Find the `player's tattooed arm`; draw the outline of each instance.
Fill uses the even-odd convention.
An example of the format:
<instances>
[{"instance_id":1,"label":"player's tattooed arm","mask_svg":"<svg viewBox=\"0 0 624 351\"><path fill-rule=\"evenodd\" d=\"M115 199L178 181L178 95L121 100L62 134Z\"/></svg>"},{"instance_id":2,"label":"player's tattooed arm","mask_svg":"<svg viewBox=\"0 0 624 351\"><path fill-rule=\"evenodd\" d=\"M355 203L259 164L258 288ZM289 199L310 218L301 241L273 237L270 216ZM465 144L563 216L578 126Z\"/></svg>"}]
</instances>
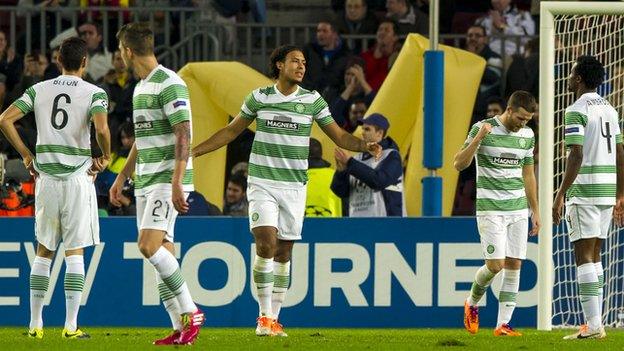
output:
<instances>
[{"instance_id":1,"label":"player's tattooed arm","mask_svg":"<svg viewBox=\"0 0 624 351\"><path fill-rule=\"evenodd\" d=\"M173 131L175 135L176 139L175 146L175 159L179 161L187 161L190 154L190 145L191 135L190 126L190 122L185 121L173 125Z\"/></svg>"}]
</instances>

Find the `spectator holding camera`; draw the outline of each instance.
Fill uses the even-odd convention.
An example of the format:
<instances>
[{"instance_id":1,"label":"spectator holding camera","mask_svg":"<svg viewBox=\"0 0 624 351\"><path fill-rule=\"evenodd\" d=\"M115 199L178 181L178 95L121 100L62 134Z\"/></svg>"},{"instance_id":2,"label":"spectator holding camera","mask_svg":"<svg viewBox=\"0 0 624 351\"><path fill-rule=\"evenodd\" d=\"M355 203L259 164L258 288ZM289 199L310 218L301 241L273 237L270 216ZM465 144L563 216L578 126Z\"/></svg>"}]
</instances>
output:
<instances>
[{"instance_id":1,"label":"spectator holding camera","mask_svg":"<svg viewBox=\"0 0 624 351\"><path fill-rule=\"evenodd\" d=\"M374 113L359 122L362 126L362 139L367 142L375 142L382 146L383 150L381 156L377 159L369 154L361 153L351 156L341 149L337 148L335 152L336 170L331 185L331 190L341 198L348 198L349 217L373 217L402 216L406 215L403 197L403 171L401 158L396 144L391 138L387 137L387 132L390 126L388 121L382 114Z\"/></svg>"}]
</instances>

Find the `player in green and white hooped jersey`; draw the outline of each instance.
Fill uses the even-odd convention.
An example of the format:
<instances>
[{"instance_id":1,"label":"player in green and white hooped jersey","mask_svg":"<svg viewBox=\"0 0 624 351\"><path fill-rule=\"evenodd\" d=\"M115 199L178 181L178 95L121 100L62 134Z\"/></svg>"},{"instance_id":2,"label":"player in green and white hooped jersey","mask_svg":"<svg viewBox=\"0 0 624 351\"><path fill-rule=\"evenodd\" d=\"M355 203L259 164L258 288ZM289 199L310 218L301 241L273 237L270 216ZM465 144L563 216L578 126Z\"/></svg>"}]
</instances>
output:
<instances>
[{"instance_id":1,"label":"player in green and white hooped jersey","mask_svg":"<svg viewBox=\"0 0 624 351\"><path fill-rule=\"evenodd\" d=\"M255 120L257 126L249 162L248 198L250 226L256 242L256 254L252 269L259 303L259 315L257 322L256 334L260 336L268 335L287 336L277 320L290 280L290 262L294 240L300 240L305 208L309 140L312 124L315 120L324 132L340 147L357 152L370 152L377 156L381 153L381 147L375 143L367 143L342 130L334 121L324 99L315 91L309 91L300 87L306 68L306 60L301 50L293 46L282 46L275 49L270 58L271 76L277 80L275 85L255 90L247 96L239 113L230 124L193 149L193 156L197 157L220 148L233 140Z\"/></svg>"},{"instance_id":2,"label":"player in green and white hooped jersey","mask_svg":"<svg viewBox=\"0 0 624 351\"><path fill-rule=\"evenodd\" d=\"M62 239L65 249L66 274L64 282L66 301L66 320L62 338L89 338L87 334L77 327L77 319L84 283L84 247L99 244L99 228L95 189L92 175L105 169L110 159L110 135L107 122L107 112L108 102L106 94L102 89L82 80L87 61L87 45L81 38L70 38L61 43L58 61L62 67L62 76L38 83L31 87L0 116L0 129L22 157L25 165L36 178L35 209L36 236L38 243L36 257L31 267L30 282L30 300L31 318L28 336L36 338L43 338L42 311L46 293L49 287L50 267L55 251ZM19 136L14 124L28 112L34 112L38 135L36 149L36 157L32 155ZM90 146L90 126L92 121L95 126L96 138L103 154L100 158L92 158Z\"/></svg>"},{"instance_id":3,"label":"player in green and white hooped jersey","mask_svg":"<svg viewBox=\"0 0 624 351\"><path fill-rule=\"evenodd\" d=\"M477 222L485 263L477 272L469 295L465 302L464 324L469 333L476 333L479 327L478 312L478 304L496 274L503 270L503 283L499 296L499 311L494 335L519 336L520 333L512 329L509 325L516 303L519 285L521 263L526 257L528 235L537 235L540 226L533 156L535 140L532 130L525 125L531 120L537 108L535 98L525 91L516 91L510 96L507 108L502 115L480 121L471 127L467 140L460 151L455 155L454 166L459 172L469 166L472 160L476 157L477 173ZM531 211L532 227L528 232L528 221L529 207Z\"/></svg>"},{"instance_id":4,"label":"player in green and white hooped jersey","mask_svg":"<svg viewBox=\"0 0 624 351\"><path fill-rule=\"evenodd\" d=\"M124 63L141 78L134 89L133 102L133 116L135 131L135 142L129 154L125 165L109 191L111 203L119 207L123 183L136 172L135 189L137 208L137 223L139 231L138 245L141 252L155 268L160 295L172 322L173 333L153 342L158 345L189 344L194 342L204 321L204 316L194 303L189 290L174 254L174 225L178 212L185 213L188 209L186 198L193 189L192 162L189 158L191 137L191 114L188 90L183 80L174 72L159 65L154 54L154 35L146 23L132 23L123 26L118 32L119 48Z\"/></svg>"},{"instance_id":5,"label":"player in green and white hooped jersey","mask_svg":"<svg viewBox=\"0 0 624 351\"><path fill-rule=\"evenodd\" d=\"M566 166L563 179L553 204L552 214L554 223L558 225L562 217L565 197L567 227L574 249L580 300L587 324L583 325L577 333L563 337L567 339L602 338L606 336L602 322L602 310L604 275L601 260L601 247L608 234L612 216L621 221L624 199L624 153L618 115L614 108L597 93L597 88L602 84L605 73L603 65L593 56L579 56L572 67L568 80L568 90L575 94L576 101L565 110L565 142L568 152Z\"/></svg>"}]
</instances>

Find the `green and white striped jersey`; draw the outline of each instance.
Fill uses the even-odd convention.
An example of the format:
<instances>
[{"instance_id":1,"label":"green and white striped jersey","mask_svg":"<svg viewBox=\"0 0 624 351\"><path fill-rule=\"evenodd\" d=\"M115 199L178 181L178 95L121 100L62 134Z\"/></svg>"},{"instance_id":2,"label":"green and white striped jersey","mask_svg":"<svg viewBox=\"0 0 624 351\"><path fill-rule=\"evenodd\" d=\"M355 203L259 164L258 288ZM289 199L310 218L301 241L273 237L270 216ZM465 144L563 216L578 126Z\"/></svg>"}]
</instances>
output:
<instances>
[{"instance_id":1,"label":"green and white striped jersey","mask_svg":"<svg viewBox=\"0 0 624 351\"><path fill-rule=\"evenodd\" d=\"M285 96L274 86L256 89L247 96L241 108L240 116L250 120L256 119L256 130L249 162L249 183L264 184L274 186L295 188L304 186L307 181L309 139L313 121L317 122L321 126L330 125L333 121L327 103L316 91L309 91L300 87L290 95Z\"/></svg>"},{"instance_id":2,"label":"green and white striped jersey","mask_svg":"<svg viewBox=\"0 0 624 351\"><path fill-rule=\"evenodd\" d=\"M599 205L615 205L616 187L616 144L622 143L622 135L619 127L617 111L596 92L584 94L565 110L565 146L578 145L583 145L583 159L579 173L566 195L568 204Z\"/></svg>"},{"instance_id":3,"label":"green and white striped jersey","mask_svg":"<svg viewBox=\"0 0 624 351\"><path fill-rule=\"evenodd\" d=\"M464 146L465 147L474 139L483 123L488 123L492 125L492 130L482 141L476 152L477 184L476 215L528 215L528 205L522 173L523 166L534 164L533 152L535 140L533 131L526 126L517 132L509 132L500 120L499 115L476 123L472 126Z\"/></svg>"},{"instance_id":4,"label":"green and white striped jersey","mask_svg":"<svg viewBox=\"0 0 624 351\"><path fill-rule=\"evenodd\" d=\"M137 150L135 188L136 195L143 195L155 190L171 190L171 183L175 162L175 144L176 140L172 126L185 121L191 122L191 113L188 89L184 81L174 72L159 64L145 79L138 82L134 90L133 101L133 114L135 133L135 142ZM189 157L183 179L183 191L189 192L194 190L192 157Z\"/></svg>"},{"instance_id":5,"label":"green and white striped jersey","mask_svg":"<svg viewBox=\"0 0 624 351\"><path fill-rule=\"evenodd\" d=\"M29 87L21 97L12 104L24 113L34 111L37 128L36 156L34 166L37 171L42 174L64 179L76 174L84 174L91 165L90 126L92 115L99 112L107 113L108 103L108 97L104 90L75 76L66 75L41 82Z\"/></svg>"}]
</instances>

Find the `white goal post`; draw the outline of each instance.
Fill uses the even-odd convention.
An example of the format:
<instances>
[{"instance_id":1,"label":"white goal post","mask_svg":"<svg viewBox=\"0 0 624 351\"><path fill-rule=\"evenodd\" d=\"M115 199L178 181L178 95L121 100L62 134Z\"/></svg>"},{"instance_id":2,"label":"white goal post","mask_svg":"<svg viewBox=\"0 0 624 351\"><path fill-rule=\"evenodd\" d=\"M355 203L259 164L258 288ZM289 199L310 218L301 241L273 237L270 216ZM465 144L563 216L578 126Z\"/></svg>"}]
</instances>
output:
<instances>
[{"instance_id":1,"label":"white goal post","mask_svg":"<svg viewBox=\"0 0 624 351\"><path fill-rule=\"evenodd\" d=\"M613 73L616 68L624 67L622 46L624 29L617 28L624 23L624 3L612 2L568 2L541 2L540 19L539 134L539 205L542 227L539 237L537 329L542 330L551 330L553 326L553 311L569 309L576 313L572 316L557 317L556 326L570 326L580 324L578 303L572 302L576 297L575 275L570 274L575 270L573 258L565 263L565 273L557 272L558 248L552 246L563 245L565 232L561 227L553 228L552 209L553 200L563 166L562 146L563 130L563 111L572 100L572 96L565 91L565 78L576 55L583 54L600 54L607 71L608 86L605 98L611 102L622 117L622 93L619 83L622 78L620 73ZM606 302L603 316L612 326L614 318L621 306L621 296ZM619 241L615 253L606 253L603 260L612 260L614 256L618 267L622 264ZM610 274L606 263L605 283L609 277L623 274L617 266ZM564 292L555 286L562 279L569 285ZM610 287L610 291L622 288L620 279ZM566 300L566 305L555 305L562 294ZM568 242L563 250L567 256L571 253L571 249ZM618 231L611 229L617 241ZM607 296L607 288L605 284L605 299ZM601 38L606 34L608 38Z\"/></svg>"}]
</instances>

